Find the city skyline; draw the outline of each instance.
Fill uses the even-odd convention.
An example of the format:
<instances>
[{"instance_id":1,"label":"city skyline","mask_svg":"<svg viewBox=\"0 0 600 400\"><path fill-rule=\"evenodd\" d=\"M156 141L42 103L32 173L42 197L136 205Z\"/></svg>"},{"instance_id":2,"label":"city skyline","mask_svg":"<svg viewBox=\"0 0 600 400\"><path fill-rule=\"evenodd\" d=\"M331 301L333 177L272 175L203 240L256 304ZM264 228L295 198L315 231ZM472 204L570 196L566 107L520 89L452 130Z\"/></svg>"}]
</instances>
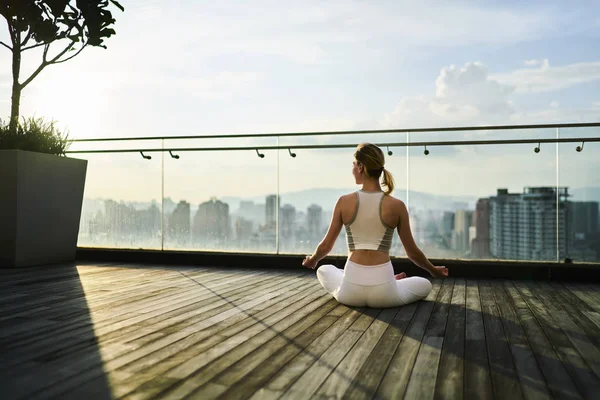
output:
<instances>
[{"instance_id":1,"label":"city skyline","mask_svg":"<svg viewBox=\"0 0 600 400\"><path fill-rule=\"evenodd\" d=\"M409 208L412 231L416 242L434 258L482 258L528 260L545 260L569 258L586 261L600 260L600 220L599 201L574 201L569 199L568 188L559 188L561 194L557 203L556 187L526 187L521 192L513 193L500 187L495 195L479 199L473 205L457 204L453 211L442 208ZM243 199L236 210L223 201L215 198L193 207L183 199L178 203L165 198L165 222L161 222L160 210L154 202L146 209L129 206L109 200L104 203L104 210L89 211L85 202L82 222L83 246L92 245L97 237L118 235L105 244L127 248L127 240L158 240L162 228L166 236L160 240L161 246L186 250L247 251L278 251L284 253L310 253L323 237L331 220L331 212L314 203L303 209L275 195L266 195L261 203ZM345 254L345 231L342 230L333 250L334 254ZM404 251L397 237L393 242L391 255L402 256Z\"/></svg>"}]
</instances>

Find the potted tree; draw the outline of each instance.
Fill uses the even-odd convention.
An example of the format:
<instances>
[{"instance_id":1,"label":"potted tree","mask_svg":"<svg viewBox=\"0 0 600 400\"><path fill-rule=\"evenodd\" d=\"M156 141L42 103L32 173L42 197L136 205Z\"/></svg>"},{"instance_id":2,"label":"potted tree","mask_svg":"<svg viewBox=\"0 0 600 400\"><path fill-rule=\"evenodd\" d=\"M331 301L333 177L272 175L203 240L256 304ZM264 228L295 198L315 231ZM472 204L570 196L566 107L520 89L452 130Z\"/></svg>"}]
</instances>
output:
<instances>
[{"instance_id":1,"label":"potted tree","mask_svg":"<svg viewBox=\"0 0 600 400\"><path fill-rule=\"evenodd\" d=\"M102 41L116 33L111 27L115 21L108 8L111 4L123 11L123 7L115 0L5 0L0 3L0 13L7 22L10 42L0 41L0 45L12 52L12 76L11 113L8 122L0 122L0 267L17 267L73 261L75 257L87 165L87 161L64 157L69 143L67 137L58 130L53 122L48 123L39 118L19 119L20 99L22 91L47 67L65 62L78 55L87 46L105 47ZM39 52L42 60L38 67L25 79L20 77L22 54L27 51Z\"/></svg>"}]
</instances>

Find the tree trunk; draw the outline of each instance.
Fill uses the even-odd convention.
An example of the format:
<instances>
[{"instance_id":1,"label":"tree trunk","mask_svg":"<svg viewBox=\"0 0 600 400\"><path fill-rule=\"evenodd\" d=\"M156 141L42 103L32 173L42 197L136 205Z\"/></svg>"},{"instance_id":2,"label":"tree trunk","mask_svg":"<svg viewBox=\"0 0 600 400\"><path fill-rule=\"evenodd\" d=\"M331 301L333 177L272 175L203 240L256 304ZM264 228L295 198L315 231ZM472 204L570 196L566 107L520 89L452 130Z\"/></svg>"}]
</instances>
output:
<instances>
[{"instance_id":1,"label":"tree trunk","mask_svg":"<svg viewBox=\"0 0 600 400\"><path fill-rule=\"evenodd\" d=\"M20 104L21 88L18 82L13 82L11 107L10 128L11 131L15 130L18 122L20 109Z\"/></svg>"},{"instance_id":2,"label":"tree trunk","mask_svg":"<svg viewBox=\"0 0 600 400\"><path fill-rule=\"evenodd\" d=\"M12 69L13 79L11 103L10 130L16 130L20 111L20 100L22 87L19 82L21 59L21 37L20 32L16 31L14 33L15 37L13 39L12 62Z\"/></svg>"}]
</instances>

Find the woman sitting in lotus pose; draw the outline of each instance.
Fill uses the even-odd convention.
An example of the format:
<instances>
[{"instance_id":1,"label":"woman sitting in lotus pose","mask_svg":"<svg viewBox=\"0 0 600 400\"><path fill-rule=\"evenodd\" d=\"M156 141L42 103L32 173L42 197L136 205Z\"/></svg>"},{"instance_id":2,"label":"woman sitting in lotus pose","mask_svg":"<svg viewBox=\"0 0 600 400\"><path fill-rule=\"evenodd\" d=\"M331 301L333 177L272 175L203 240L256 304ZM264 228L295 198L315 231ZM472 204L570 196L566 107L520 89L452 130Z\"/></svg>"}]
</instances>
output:
<instances>
[{"instance_id":1,"label":"woman sitting in lotus pose","mask_svg":"<svg viewBox=\"0 0 600 400\"><path fill-rule=\"evenodd\" d=\"M409 259L435 277L448 277L448 268L432 265L416 244L411 233L407 208L402 201L391 196L394 186L392 175L384 167L385 160L383 151L374 144L365 143L358 145L355 153L352 172L356 183L363 186L361 190L340 197L335 207L330 227L325 237L320 243L312 256L307 256L302 265L315 270L318 262L330 252L343 226L345 227L349 254L344 271L332 265L321 265L317 271L317 276L322 286L336 298L339 302L350 306L383 308L400 306L423 299L430 293L432 286L429 280L421 277L406 277L405 272L395 275L389 254L395 229L397 231ZM381 189L380 178L383 174L385 192Z\"/></svg>"}]
</instances>

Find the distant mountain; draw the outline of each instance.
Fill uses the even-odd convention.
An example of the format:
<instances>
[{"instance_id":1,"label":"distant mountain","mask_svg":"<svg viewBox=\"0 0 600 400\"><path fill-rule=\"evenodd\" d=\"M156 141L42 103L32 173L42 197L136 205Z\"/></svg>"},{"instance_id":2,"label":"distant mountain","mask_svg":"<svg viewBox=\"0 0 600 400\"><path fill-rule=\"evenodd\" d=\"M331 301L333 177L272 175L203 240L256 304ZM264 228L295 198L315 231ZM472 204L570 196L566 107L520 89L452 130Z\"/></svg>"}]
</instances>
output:
<instances>
[{"instance_id":1,"label":"distant mountain","mask_svg":"<svg viewBox=\"0 0 600 400\"><path fill-rule=\"evenodd\" d=\"M283 193L281 195L281 204L291 204L298 210L305 211L310 205L315 204L320 206L325 210L332 210L339 196L355 191L357 188L317 188L299 191ZM430 194L414 191L410 191L410 209L430 209L445 210L472 209L478 197L470 196L447 196ZM225 197L220 200L230 205L230 210L235 211L239 208L239 204L242 200L265 204L266 200L266 196L255 196L246 198L236 197ZM397 197L406 200L406 189L396 189L395 193Z\"/></svg>"}]
</instances>

